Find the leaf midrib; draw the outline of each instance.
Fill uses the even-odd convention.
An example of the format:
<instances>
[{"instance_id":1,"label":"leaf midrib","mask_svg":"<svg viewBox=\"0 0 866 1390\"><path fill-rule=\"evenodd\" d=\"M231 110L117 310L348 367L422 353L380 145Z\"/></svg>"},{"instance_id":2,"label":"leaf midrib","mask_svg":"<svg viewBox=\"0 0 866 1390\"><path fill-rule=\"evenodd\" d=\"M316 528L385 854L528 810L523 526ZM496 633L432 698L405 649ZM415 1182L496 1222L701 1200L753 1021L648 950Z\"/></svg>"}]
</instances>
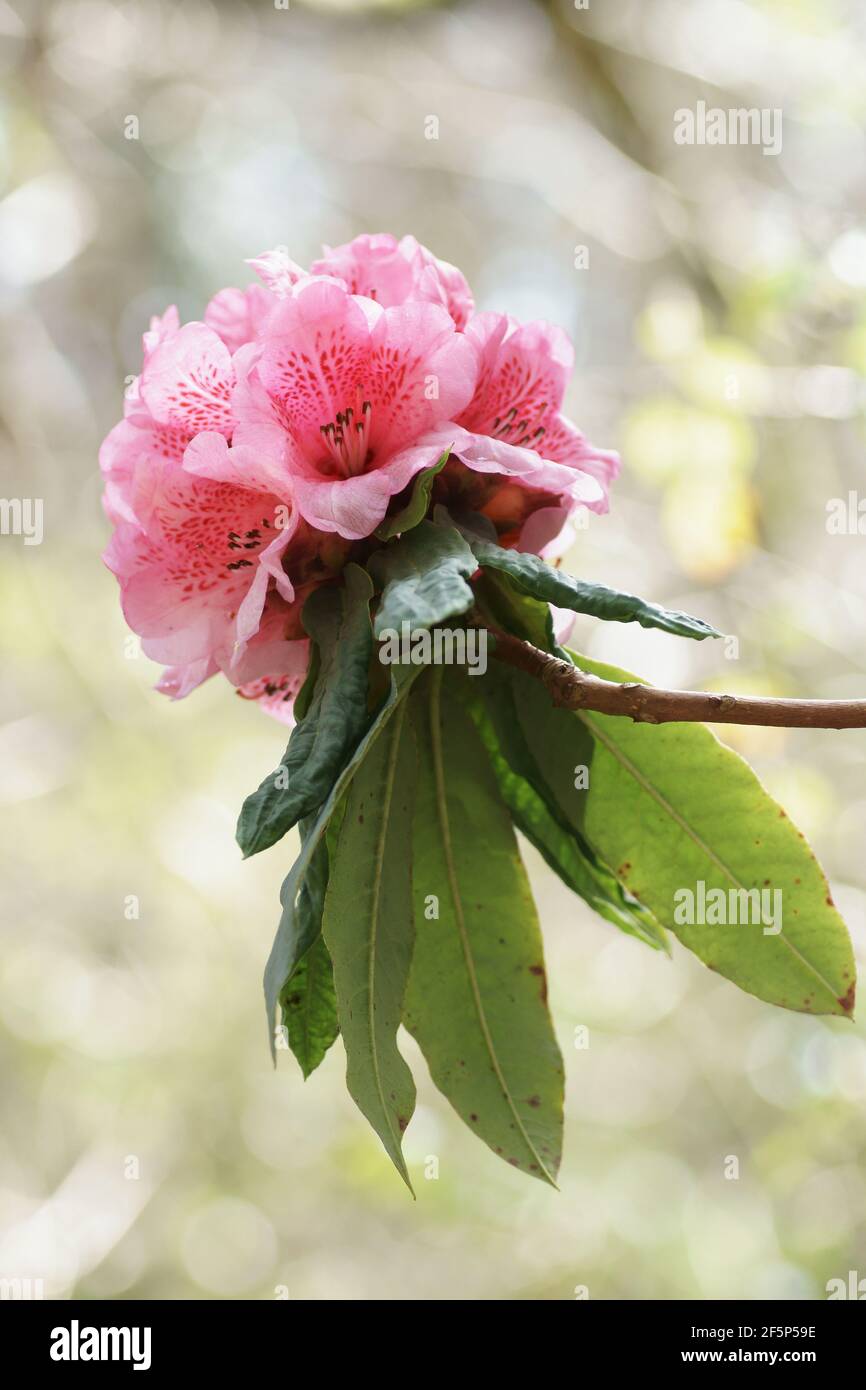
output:
<instances>
[{"instance_id":1,"label":"leaf midrib","mask_svg":"<svg viewBox=\"0 0 866 1390\"><path fill-rule=\"evenodd\" d=\"M430 728L437 810L447 874L462 949L474 1005L485 1046L503 1095L529 1151L538 1163L542 1174L553 1187L557 1187L555 1180L529 1136L512 1097L500 1064L486 1018L466 928L461 894L452 849L443 764L440 719L442 667L434 667L432 672L430 702Z\"/></svg>"},{"instance_id":2,"label":"leaf midrib","mask_svg":"<svg viewBox=\"0 0 866 1390\"><path fill-rule=\"evenodd\" d=\"M400 1157L402 1174L408 1183L408 1175L402 1155L401 1139L386 1101L382 1083L375 1027L375 1016L373 1007L379 924L379 910L385 851L393 791L400 746L400 738L405 711L405 701L401 701L393 719L392 741L387 764L380 825L375 849L371 909L371 929L368 966L368 1005L367 1012L369 1039L375 1084L382 1111Z\"/></svg>"}]
</instances>

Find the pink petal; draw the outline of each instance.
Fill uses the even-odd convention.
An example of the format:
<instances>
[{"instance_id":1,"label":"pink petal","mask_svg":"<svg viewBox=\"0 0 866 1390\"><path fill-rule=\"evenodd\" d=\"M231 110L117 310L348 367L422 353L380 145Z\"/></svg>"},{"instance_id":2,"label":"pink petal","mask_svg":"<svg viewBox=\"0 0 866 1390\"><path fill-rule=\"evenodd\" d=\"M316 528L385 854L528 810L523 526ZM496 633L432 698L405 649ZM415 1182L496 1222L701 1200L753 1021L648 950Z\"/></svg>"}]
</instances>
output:
<instances>
[{"instance_id":1,"label":"pink petal","mask_svg":"<svg viewBox=\"0 0 866 1390\"><path fill-rule=\"evenodd\" d=\"M554 634L557 642L562 645L568 642L575 624L577 615L574 611L561 608L551 605Z\"/></svg>"},{"instance_id":2,"label":"pink petal","mask_svg":"<svg viewBox=\"0 0 866 1390\"><path fill-rule=\"evenodd\" d=\"M542 322L520 325L505 314L483 313L473 316L465 334L477 347L481 364L476 392L471 403L459 420L465 427L478 433L496 435L513 444L542 449L548 457L553 457L542 435L551 416L559 410L573 365L573 348L564 330Z\"/></svg>"},{"instance_id":3,"label":"pink petal","mask_svg":"<svg viewBox=\"0 0 866 1390\"><path fill-rule=\"evenodd\" d=\"M393 452L416 442L421 434L436 428L440 422L455 419L472 398L478 371L477 353L467 337L457 333L447 311L433 304L415 303L387 309L375 324L371 337L372 353L364 382L364 392L372 404L371 437L374 452Z\"/></svg>"},{"instance_id":4,"label":"pink petal","mask_svg":"<svg viewBox=\"0 0 866 1390\"><path fill-rule=\"evenodd\" d=\"M189 323L158 345L147 359L141 376L140 389L142 399L157 422L193 434L203 430L215 430L230 434L232 426L230 400L234 377L229 351L214 331L202 323Z\"/></svg>"},{"instance_id":5,"label":"pink petal","mask_svg":"<svg viewBox=\"0 0 866 1390\"><path fill-rule=\"evenodd\" d=\"M334 248L325 247L324 257L312 263L311 274L336 276L341 279L351 293L371 298L384 307L393 307L412 302L429 302L446 308L458 328L464 327L473 307L472 295L463 276L454 266L439 260L413 237L405 236L399 241L390 233L360 235L344 245Z\"/></svg>"},{"instance_id":6,"label":"pink petal","mask_svg":"<svg viewBox=\"0 0 866 1390\"><path fill-rule=\"evenodd\" d=\"M574 539L574 532L567 524L573 508L570 504L552 507L542 507L529 515L523 525L515 548L521 551L534 553L549 561L557 558L569 548Z\"/></svg>"},{"instance_id":7,"label":"pink petal","mask_svg":"<svg viewBox=\"0 0 866 1390\"><path fill-rule=\"evenodd\" d=\"M236 693L244 699L253 700L263 712L287 726L291 727L295 724L294 709L294 701L303 683L304 674L284 675L270 673L242 684Z\"/></svg>"},{"instance_id":8,"label":"pink petal","mask_svg":"<svg viewBox=\"0 0 866 1390\"><path fill-rule=\"evenodd\" d=\"M258 631L271 578L275 581L276 591L289 604L295 599L295 590L288 576L282 568L282 557L297 527L298 517L296 512L290 524L276 536L261 554L254 578L238 609L236 623L236 651L240 651Z\"/></svg>"},{"instance_id":9,"label":"pink petal","mask_svg":"<svg viewBox=\"0 0 866 1390\"><path fill-rule=\"evenodd\" d=\"M547 456L591 474L599 480L606 489L618 475L620 470L620 459L617 452L596 449L569 420L557 412L551 417L540 445Z\"/></svg>"},{"instance_id":10,"label":"pink petal","mask_svg":"<svg viewBox=\"0 0 866 1390\"><path fill-rule=\"evenodd\" d=\"M269 426L248 426L244 434L236 430L234 438L241 441L229 446L224 435L208 431L198 434L188 445L183 456L183 468L187 473L259 492L270 492L289 501L291 497L291 481L284 462L285 448L284 434L276 424Z\"/></svg>"},{"instance_id":11,"label":"pink petal","mask_svg":"<svg viewBox=\"0 0 866 1390\"><path fill-rule=\"evenodd\" d=\"M167 464L158 478L146 530L126 525L118 527L105 559L121 581L124 612L130 626L147 641L146 653L172 665L194 662L235 647L244 599L255 582L256 597L243 612L243 640L249 640L262 607L257 594L274 574L274 556L288 541L275 527L276 498L193 476ZM258 574L264 564L264 581ZM287 593L290 581L283 579Z\"/></svg>"},{"instance_id":12,"label":"pink petal","mask_svg":"<svg viewBox=\"0 0 866 1390\"><path fill-rule=\"evenodd\" d=\"M246 261L256 272L267 287L277 298L284 298L291 290L292 286L305 276L304 269L292 260L285 246L279 246Z\"/></svg>"},{"instance_id":13,"label":"pink petal","mask_svg":"<svg viewBox=\"0 0 866 1390\"><path fill-rule=\"evenodd\" d=\"M408 236L402 239L400 246L402 254L413 259L418 270L420 297L444 304L458 329L463 331L474 310L474 299L468 284L459 269L448 262L436 258L431 252L412 237Z\"/></svg>"},{"instance_id":14,"label":"pink petal","mask_svg":"<svg viewBox=\"0 0 866 1390\"><path fill-rule=\"evenodd\" d=\"M255 339L275 304L275 296L262 286L254 284L243 290L232 288L223 289L211 299L205 311L204 322L214 330L232 353Z\"/></svg>"},{"instance_id":15,"label":"pink petal","mask_svg":"<svg viewBox=\"0 0 866 1390\"><path fill-rule=\"evenodd\" d=\"M391 497L402 491L418 472L436 462L445 448L437 435L435 442L412 446L394 455L373 471L342 479L320 479L299 473L294 480L296 503L301 514L309 524L322 531L336 532L347 540L358 540L371 535L385 516Z\"/></svg>"},{"instance_id":16,"label":"pink petal","mask_svg":"<svg viewBox=\"0 0 866 1390\"><path fill-rule=\"evenodd\" d=\"M261 384L278 406L297 443L316 458L322 454L321 427L335 420L337 413L354 404L357 390L363 382L370 351L370 334L367 312L336 282L321 278L301 281L277 307L270 321L257 371Z\"/></svg>"},{"instance_id":17,"label":"pink petal","mask_svg":"<svg viewBox=\"0 0 866 1390\"><path fill-rule=\"evenodd\" d=\"M111 430L100 448L99 463L105 482L104 503L109 519L145 522L152 499L154 478L159 474L165 462L181 462L188 437L184 432L156 424L145 414L135 420L131 417L120 422Z\"/></svg>"},{"instance_id":18,"label":"pink petal","mask_svg":"<svg viewBox=\"0 0 866 1390\"><path fill-rule=\"evenodd\" d=\"M269 607L262 621L261 630L247 646L244 651L226 670L227 675L238 687L265 677L290 676L304 678L308 667L310 643L307 638L288 640L282 634L284 619L280 605L269 598Z\"/></svg>"},{"instance_id":19,"label":"pink petal","mask_svg":"<svg viewBox=\"0 0 866 1390\"><path fill-rule=\"evenodd\" d=\"M404 303L411 293L416 277L409 260L401 254L398 241L391 233L360 235L350 242L336 248L324 247L325 256L311 264L311 274L337 277L343 281L350 294L372 298L384 308Z\"/></svg>"},{"instance_id":20,"label":"pink petal","mask_svg":"<svg viewBox=\"0 0 866 1390\"><path fill-rule=\"evenodd\" d=\"M594 511L607 511L607 495L605 489L596 478L587 473L542 457L531 449L517 447L488 436L472 434L458 427L451 430L452 453L472 470L484 473L500 473L528 487L556 495L568 496L574 504L582 503ZM443 430L439 436L444 439L448 431Z\"/></svg>"},{"instance_id":21,"label":"pink petal","mask_svg":"<svg viewBox=\"0 0 866 1390\"><path fill-rule=\"evenodd\" d=\"M180 326L179 315L177 307L173 305L168 307L162 316L151 316L149 330L144 333L142 339L143 354L145 361L159 344L172 336L178 331Z\"/></svg>"},{"instance_id":22,"label":"pink petal","mask_svg":"<svg viewBox=\"0 0 866 1390\"><path fill-rule=\"evenodd\" d=\"M184 698L207 679L218 673L219 667L210 657L184 666L169 667L164 670L155 687L156 690L174 699Z\"/></svg>"}]
</instances>

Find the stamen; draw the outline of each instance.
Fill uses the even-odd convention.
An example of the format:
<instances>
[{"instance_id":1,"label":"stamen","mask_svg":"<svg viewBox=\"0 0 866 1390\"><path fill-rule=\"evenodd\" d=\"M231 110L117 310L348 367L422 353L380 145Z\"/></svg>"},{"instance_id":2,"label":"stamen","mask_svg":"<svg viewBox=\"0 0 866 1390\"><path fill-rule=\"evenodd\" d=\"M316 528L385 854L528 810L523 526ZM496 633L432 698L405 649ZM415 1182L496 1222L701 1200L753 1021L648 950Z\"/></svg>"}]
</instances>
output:
<instances>
[{"instance_id":1,"label":"stamen","mask_svg":"<svg viewBox=\"0 0 866 1390\"><path fill-rule=\"evenodd\" d=\"M361 401L361 388L357 388L355 405L338 412L334 421L320 427L320 432L331 459L343 476L351 476L362 472L369 453L372 404L367 400Z\"/></svg>"}]
</instances>

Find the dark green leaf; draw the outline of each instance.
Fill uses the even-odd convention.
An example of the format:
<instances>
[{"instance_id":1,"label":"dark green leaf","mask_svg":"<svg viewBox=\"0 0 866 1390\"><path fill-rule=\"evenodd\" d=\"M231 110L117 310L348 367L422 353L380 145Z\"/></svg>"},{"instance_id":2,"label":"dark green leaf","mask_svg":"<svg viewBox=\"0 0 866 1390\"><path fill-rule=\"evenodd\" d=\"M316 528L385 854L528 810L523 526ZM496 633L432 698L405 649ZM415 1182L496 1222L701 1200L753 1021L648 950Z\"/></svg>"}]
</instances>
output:
<instances>
[{"instance_id":1,"label":"dark green leaf","mask_svg":"<svg viewBox=\"0 0 866 1390\"><path fill-rule=\"evenodd\" d=\"M412 1076L396 1045L412 954L413 932L411 873L413 809L416 762L413 736L404 701L356 774L346 796L346 810L337 836L328 835L330 871L322 921L323 936L333 961L338 1017L347 1057L347 1088L381 1140L392 1160L411 1190L400 1139L414 1111L415 1089Z\"/></svg>"},{"instance_id":2,"label":"dark green leaf","mask_svg":"<svg viewBox=\"0 0 866 1390\"><path fill-rule=\"evenodd\" d=\"M390 540L395 536L411 530L423 520L428 511L434 480L447 462L451 450L446 450L436 463L416 474L412 484L410 498L404 507L394 515L386 517L376 530L375 535L382 540Z\"/></svg>"},{"instance_id":3,"label":"dark green leaf","mask_svg":"<svg viewBox=\"0 0 866 1390\"><path fill-rule=\"evenodd\" d=\"M551 604L609 621L628 622L635 621L645 628L658 628L667 632L700 640L721 635L705 621L678 611L668 610L629 594L620 592L602 585L578 579L548 566L538 557L530 553L515 551L470 536L469 541L478 562L483 568L503 571L525 593Z\"/></svg>"},{"instance_id":4,"label":"dark green leaf","mask_svg":"<svg viewBox=\"0 0 866 1390\"><path fill-rule=\"evenodd\" d=\"M317 815L310 818L309 828L303 839L300 853L283 883L280 894L282 914L264 973L264 986L269 1036L274 1053L274 1021L277 1002L287 981L318 934L318 923L314 913L304 912L302 890L320 842L332 818L341 813L341 799L356 772L418 675L420 667L391 667L391 682L387 696L347 764L340 774Z\"/></svg>"},{"instance_id":5,"label":"dark green leaf","mask_svg":"<svg viewBox=\"0 0 866 1390\"><path fill-rule=\"evenodd\" d=\"M312 593L303 610L304 625L315 642L320 668L305 716L295 725L280 766L244 802L237 828L237 838L246 858L274 844L301 818L316 812L370 721L367 705L368 670L373 647L369 608L372 586L368 574L352 563L344 569L344 583L340 586L325 586Z\"/></svg>"},{"instance_id":6,"label":"dark green leaf","mask_svg":"<svg viewBox=\"0 0 866 1390\"><path fill-rule=\"evenodd\" d=\"M554 634L551 610L548 604L531 597L516 586L507 575L486 569L473 581L477 604L483 615L496 626L528 641L542 650L560 654Z\"/></svg>"},{"instance_id":7,"label":"dark green leaf","mask_svg":"<svg viewBox=\"0 0 866 1390\"><path fill-rule=\"evenodd\" d=\"M295 699L293 710L295 720L299 722L305 718L310 706L318 679L321 663L321 655L318 643L311 639L309 664L303 684Z\"/></svg>"},{"instance_id":8,"label":"dark green leaf","mask_svg":"<svg viewBox=\"0 0 866 1390\"><path fill-rule=\"evenodd\" d=\"M465 612L473 603L473 592L467 581L477 568L477 563L471 550L457 531L422 521L419 525L372 556L369 562L370 572L383 591L375 622L375 634L377 638L390 629L399 633L402 622L408 622L412 628L428 628L450 617Z\"/></svg>"},{"instance_id":9,"label":"dark green leaf","mask_svg":"<svg viewBox=\"0 0 866 1390\"><path fill-rule=\"evenodd\" d=\"M649 911L626 889L594 852L578 829L563 822L556 800L533 758L519 723L511 686L512 678L529 679L514 671L490 669L481 687L471 680L463 681L460 694L488 754L500 793L516 825L561 879L604 919L656 949L668 950L666 935ZM581 768L590 766L592 754L592 740L587 730L584 748L572 750Z\"/></svg>"},{"instance_id":10,"label":"dark green leaf","mask_svg":"<svg viewBox=\"0 0 866 1390\"><path fill-rule=\"evenodd\" d=\"M433 667L411 699L418 734L419 780L415 823L413 885L416 940L403 1018L429 1064L432 1079L472 1130L507 1162L553 1184L561 1148L563 1067L546 1005L546 976L538 922L506 806L501 802L486 754L464 709L453 695L443 698L456 674L443 683L442 667Z\"/></svg>"}]
</instances>

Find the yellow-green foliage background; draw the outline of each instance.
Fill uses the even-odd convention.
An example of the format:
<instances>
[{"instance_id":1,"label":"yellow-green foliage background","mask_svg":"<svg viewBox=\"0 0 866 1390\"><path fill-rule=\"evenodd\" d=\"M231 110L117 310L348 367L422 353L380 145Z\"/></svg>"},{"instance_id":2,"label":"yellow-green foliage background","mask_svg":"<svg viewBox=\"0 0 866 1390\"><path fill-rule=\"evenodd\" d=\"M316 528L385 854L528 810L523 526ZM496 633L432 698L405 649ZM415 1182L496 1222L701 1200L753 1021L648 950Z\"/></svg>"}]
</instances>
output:
<instances>
[{"instance_id":1,"label":"yellow-green foliage background","mask_svg":"<svg viewBox=\"0 0 866 1390\"><path fill-rule=\"evenodd\" d=\"M0 13L5 94L0 159L2 495L44 497L44 544L1 536L3 941L0 965L0 1276L43 1278L48 1297L221 1297L343 1299L571 1299L578 1284L598 1298L823 1297L827 1279L866 1269L866 1044L862 1026L796 1017L743 996L677 948L671 963L594 918L527 852L545 931L554 1018L568 1070L566 1149L559 1195L506 1168L459 1125L406 1038L420 1101L405 1143L419 1198L413 1204L346 1094L340 1043L307 1086L287 1053L272 1073L259 983L293 843L243 865L232 838L236 809L283 749L283 730L216 681L176 706L151 691L157 671L131 645L100 552L107 537L95 469L98 442L117 417L147 317L171 302L195 319L216 287L247 282L242 258L283 242L300 261L363 230L409 231L467 272L481 306L561 322L575 338L578 365L567 408L592 439L625 455L609 518L594 518L566 559L569 569L699 613L739 639L739 654L625 627L579 624L576 643L669 684L826 696L866 694L866 537L827 534L827 500L866 488L863 420L866 318L864 9L854 2L696 0L388 5L134 0L11 0ZM814 842L862 954L866 895L864 733L727 731ZM672 112L702 98L711 105L782 108L784 150L676 146ZM739 1157L740 1180L725 1180L726 1156ZM427 117L439 117L439 140L424 138ZM572 1043L579 1024L589 1027L589 1049Z\"/></svg>"}]
</instances>

